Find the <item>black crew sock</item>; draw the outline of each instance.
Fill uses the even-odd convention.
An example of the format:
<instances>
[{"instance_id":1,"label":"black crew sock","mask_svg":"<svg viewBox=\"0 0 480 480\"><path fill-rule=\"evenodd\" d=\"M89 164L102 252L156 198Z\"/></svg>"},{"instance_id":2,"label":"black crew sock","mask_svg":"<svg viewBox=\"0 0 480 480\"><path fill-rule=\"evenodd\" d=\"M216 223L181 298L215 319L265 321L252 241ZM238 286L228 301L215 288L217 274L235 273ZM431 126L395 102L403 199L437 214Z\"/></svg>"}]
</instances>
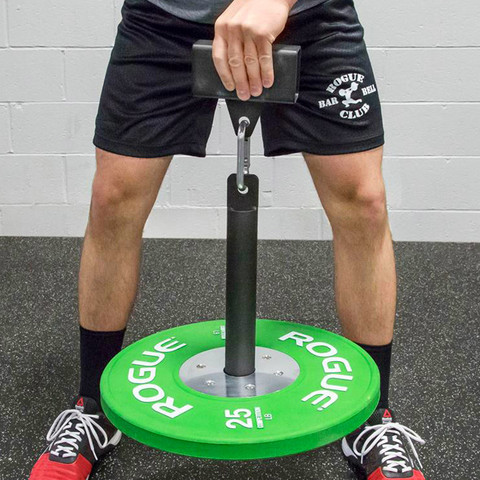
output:
<instances>
[{"instance_id":1,"label":"black crew sock","mask_svg":"<svg viewBox=\"0 0 480 480\"><path fill-rule=\"evenodd\" d=\"M381 346L374 346L357 343L357 344L369 353L379 368L380 374L380 389L381 393L379 403L377 408L388 408L389 404L388 399L389 385L391 361L392 341L389 344Z\"/></svg>"},{"instance_id":2,"label":"black crew sock","mask_svg":"<svg viewBox=\"0 0 480 480\"><path fill-rule=\"evenodd\" d=\"M79 394L85 396L95 399L100 408L100 378L103 371L110 360L121 350L124 336L126 329L115 331L94 331L83 328L80 324L80 352L81 368L80 389Z\"/></svg>"}]
</instances>

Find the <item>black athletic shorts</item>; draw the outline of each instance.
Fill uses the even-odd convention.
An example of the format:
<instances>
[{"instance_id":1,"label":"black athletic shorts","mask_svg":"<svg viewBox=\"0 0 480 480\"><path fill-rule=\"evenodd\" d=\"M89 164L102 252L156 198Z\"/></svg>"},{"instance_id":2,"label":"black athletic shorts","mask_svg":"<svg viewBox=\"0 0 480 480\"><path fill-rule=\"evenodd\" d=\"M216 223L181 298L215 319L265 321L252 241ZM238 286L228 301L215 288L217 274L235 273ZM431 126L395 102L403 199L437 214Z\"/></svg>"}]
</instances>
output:
<instances>
[{"instance_id":1,"label":"black athletic shorts","mask_svg":"<svg viewBox=\"0 0 480 480\"><path fill-rule=\"evenodd\" d=\"M214 26L182 19L167 12L146 0L125 0L122 10L122 16L108 66L100 100L93 143L99 148L119 154L137 157L157 157L178 154L206 157L206 142L211 131L217 99L193 97L191 92L192 84L191 54L192 46L198 39L214 39ZM352 0L327 0L326 2L289 17L285 28L274 43L301 45L301 72L298 101L294 104L266 104L262 112L261 125L265 157L301 152L323 155L359 152L380 146L384 143L381 109L375 80L363 38L363 28L359 22Z\"/></svg>"}]
</instances>

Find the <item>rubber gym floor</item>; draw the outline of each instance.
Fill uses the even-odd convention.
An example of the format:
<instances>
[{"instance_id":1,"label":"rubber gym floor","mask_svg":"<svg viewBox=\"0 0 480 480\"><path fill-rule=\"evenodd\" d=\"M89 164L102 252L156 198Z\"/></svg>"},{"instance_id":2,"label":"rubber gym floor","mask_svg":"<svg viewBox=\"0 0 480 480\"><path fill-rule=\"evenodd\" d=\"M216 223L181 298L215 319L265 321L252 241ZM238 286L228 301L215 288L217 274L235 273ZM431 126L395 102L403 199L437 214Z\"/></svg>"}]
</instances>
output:
<instances>
[{"instance_id":1,"label":"rubber gym floor","mask_svg":"<svg viewBox=\"0 0 480 480\"><path fill-rule=\"evenodd\" d=\"M416 431L428 443L418 448L427 480L471 480L478 478L479 396L480 244L416 243L395 243L399 296L390 393L391 403L399 421ZM2 237L0 241L0 480L25 480L33 464L44 448L45 435L56 416L68 406L78 387L77 275L82 240L78 238L28 238ZM135 308L127 330L125 345L159 330L200 320L224 318L226 241L205 239L146 239L145 244L140 287ZM301 479L324 480L353 478L341 454L338 442L317 450L276 459L229 462L191 458L157 451L124 437L118 448L104 459L91 480L218 479ZM257 317L300 322L339 332L335 314L333 294L333 256L331 243L322 241L281 241L259 240L258 252Z\"/></svg>"}]
</instances>

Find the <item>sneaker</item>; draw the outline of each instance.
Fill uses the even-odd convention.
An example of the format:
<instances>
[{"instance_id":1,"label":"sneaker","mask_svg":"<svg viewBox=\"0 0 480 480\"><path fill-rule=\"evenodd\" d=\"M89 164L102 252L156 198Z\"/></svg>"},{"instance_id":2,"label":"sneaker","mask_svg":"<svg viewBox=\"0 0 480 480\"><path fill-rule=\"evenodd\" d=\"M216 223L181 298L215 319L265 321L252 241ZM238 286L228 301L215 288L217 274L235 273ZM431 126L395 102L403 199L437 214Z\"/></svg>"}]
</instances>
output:
<instances>
[{"instance_id":1,"label":"sneaker","mask_svg":"<svg viewBox=\"0 0 480 480\"><path fill-rule=\"evenodd\" d=\"M420 470L422 466L412 440L421 444L426 443L412 429L394 421L394 415L392 409L378 408L365 424L342 440L342 450L357 478L364 480L389 480L398 479L425 480ZM410 453L406 447L406 443L410 448ZM409 454L413 453L414 458Z\"/></svg>"},{"instance_id":2,"label":"sneaker","mask_svg":"<svg viewBox=\"0 0 480 480\"><path fill-rule=\"evenodd\" d=\"M72 404L72 408L60 413L49 430L46 439L49 444L32 469L29 480L87 480L92 470L93 465L104 455L115 447L121 439L121 432L114 427L105 416L94 399L83 396L77 396Z\"/></svg>"}]
</instances>

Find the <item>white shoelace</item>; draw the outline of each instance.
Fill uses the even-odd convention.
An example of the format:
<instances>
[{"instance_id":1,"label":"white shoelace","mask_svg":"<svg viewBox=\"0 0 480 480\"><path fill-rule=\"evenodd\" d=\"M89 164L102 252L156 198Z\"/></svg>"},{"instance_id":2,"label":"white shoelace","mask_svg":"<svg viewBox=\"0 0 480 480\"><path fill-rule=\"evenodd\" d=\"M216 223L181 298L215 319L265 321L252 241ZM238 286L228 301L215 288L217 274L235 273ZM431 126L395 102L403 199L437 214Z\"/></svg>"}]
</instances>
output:
<instances>
[{"instance_id":1,"label":"white shoelace","mask_svg":"<svg viewBox=\"0 0 480 480\"><path fill-rule=\"evenodd\" d=\"M398 473L398 468L402 468L402 472L407 472L413 469L408 464L410 461L406 454L407 453L402 446L401 439L397 436L402 434L406 437L413 452L420 468L422 467L419 457L413 444L412 440L424 444L425 442L418 434L411 429L398 423L391 423L368 426L358 435L353 445L353 450L355 454L361 456L361 461L363 464L363 457L378 445L382 446L380 453L382 457L382 462L387 465L382 468L391 472ZM358 441L367 433L371 433L363 444L361 451L358 451L357 446ZM387 432L392 434L391 441L386 435Z\"/></svg>"},{"instance_id":2,"label":"white shoelace","mask_svg":"<svg viewBox=\"0 0 480 480\"><path fill-rule=\"evenodd\" d=\"M86 434L89 442L90 447L96 460L98 460L95 450L93 440L94 438L100 448L105 448L109 441L106 431L93 419L98 419L100 415L95 415L85 414L76 409L67 409L58 415L48 432L46 438L48 443L58 438L62 438L56 442L56 449L51 452L55 455L62 453L61 457L74 457L79 447L79 443L81 440L81 435ZM79 420L73 429L72 420ZM98 432L102 434L104 438L103 442L100 440Z\"/></svg>"}]
</instances>

